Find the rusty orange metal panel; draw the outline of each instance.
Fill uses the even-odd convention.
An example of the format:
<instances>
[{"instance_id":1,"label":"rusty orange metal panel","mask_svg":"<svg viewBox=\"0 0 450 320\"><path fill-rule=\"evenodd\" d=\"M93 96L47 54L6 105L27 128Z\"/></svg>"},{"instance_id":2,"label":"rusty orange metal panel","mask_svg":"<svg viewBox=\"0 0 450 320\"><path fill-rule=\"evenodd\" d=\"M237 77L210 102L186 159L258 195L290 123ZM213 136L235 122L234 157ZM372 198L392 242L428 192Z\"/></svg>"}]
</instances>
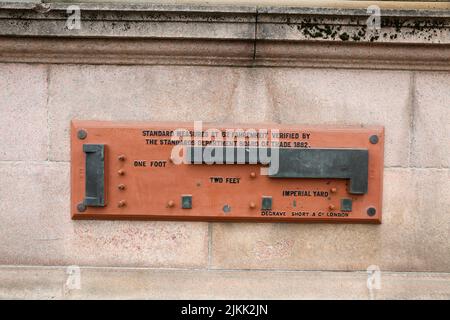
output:
<instances>
[{"instance_id":1,"label":"rusty orange metal panel","mask_svg":"<svg viewBox=\"0 0 450 320\"><path fill-rule=\"evenodd\" d=\"M382 214L382 189L384 146L384 128L379 126L367 127L345 127L261 124L249 125L198 123L75 121L71 125L71 213L73 219L137 219L229 221L337 222L380 223ZM223 146L233 149L235 153L263 152L270 148L271 163L266 163L255 158L251 161L224 156L231 164L219 164L216 157ZM200 152L200 161L194 161L194 152ZM277 172L275 166L275 157L279 163Z\"/></svg>"}]
</instances>

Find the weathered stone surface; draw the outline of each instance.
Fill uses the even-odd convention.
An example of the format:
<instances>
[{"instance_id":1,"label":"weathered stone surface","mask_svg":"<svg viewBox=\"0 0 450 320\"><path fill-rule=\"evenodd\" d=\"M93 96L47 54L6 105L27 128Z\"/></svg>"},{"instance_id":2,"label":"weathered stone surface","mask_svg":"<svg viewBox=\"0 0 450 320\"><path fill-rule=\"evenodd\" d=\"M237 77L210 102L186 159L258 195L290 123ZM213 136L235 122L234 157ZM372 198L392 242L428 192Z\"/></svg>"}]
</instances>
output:
<instances>
[{"instance_id":1,"label":"weathered stone surface","mask_svg":"<svg viewBox=\"0 0 450 320\"><path fill-rule=\"evenodd\" d=\"M19 162L0 163L0 169L3 186L0 190L0 221L0 264L57 264L62 262L63 248L64 227L60 222L65 218L67 222L70 218L65 209L69 207L64 201L68 202L68 174L68 164L62 163L49 164L45 162L39 163Z\"/></svg>"},{"instance_id":2,"label":"weathered stone surface","mask_svg":"<svg viewBox=\"0 0 450 320\"><path fill-rule=\"evenodd\" d=\"M233 106L228 120L238 123L249 123L272 122L275 120L272 100L270 89L265 78L265 70L257 68L240 68L235 70L237 77L235 84L235 90L233 91L232 102Z\"/></svg>"},{"instance_id":3,"label":"weathered stone surface","mask_svg":"<svg viewBox=\"0 0 450 320\"><path fill-rule=\"evenodd\" d=\"M370 43L374 42L437 43L449 43L449 30L448 26L449 16L448 6L441 6L442 11L422 10L383 10L384 23L373 27L367 23L367 8L351 9L347 7L332 8L290 7L223 6L201 5L190 4L186 5L174 4L169 5L149 3L145 4L128 3L114 4L77 4L83 14L81 22L85 27L67 29L65 15L67 4L51 3L51 10L29 4L4 4L0 7L11 10L1 13L5 19L0 19L0 34L11 36L45 36L124 37L182 38L268 40L296 41L301 40L312 41L363 42ZM46 16L40 16L36 20L36 12L46 11ZM20 9L19 14L12 9ZM23 24L22 19L29 19Z\"/></svg>"},{"instance_id":4,"label":"weathered stone surface","mask_svg":"<svg viewBox=\"0 0 450 320\"><path fill-rule=\"evenodd\" d=\"M201 267L207 264L207 223L133 221L72 221L69 212L70 197L69 192L69 163L33 163L19 162L17 163L0 163L0 174L5 187L0 190L0 264L63 265L124 266L181 267Z\"/></svg>"},{"instance_id":5,"label":"weathered stone surface","mask_svg":"<svg viewBox=\"0 0 450 320\"><path fill-rule=\"evenodd\" d=\"M68 268L56 267L0 267L0 298L27 299L193 299L450 299L450 276L446 274L420 273L380 273L380 283L369 290L367 286L368 276L367 272L320 272L247 271L170 270L119 268L77 268L72 266Z\"/></svg>"},{"instance_id":6,"label":"weathered stone surface","mask_svg":"<svg viewBox=\"0 0 450 320\"><path fill-rule=\"evenodd\" d=\"M141 266L198 268L206 266L207 258L207 246L208 240L207 223L197 222L167 222L161 221L153 222L131 221L124 222L112 221L95 222L91 221L73 221L71 225L71 231L65 243L65 259L70 264L74 264L98 266Z\"/></svg>"},{"instance_id":7,"label":"weathered stone surface","mask_svg":"<svg viewBox=\"0 0 450 320\"><path fill-rule=\"evenodd\" d=\"M327 8L336 8L338 12L344 8L352 9L363 9L357 11L361 14L366 14L367 4L361 1L355 2L338 2L331 0L325 0L318 2L314 0L216 0L212 1L202 0L177 0L176 2L172 0L159 0L157 4L162 4L161 7L165 4L169 4L174 7L181 7L188 11L198 10L199 6L205 7L206 6L218 11L225 5L229 5L224 8L232 7L235 12L237 8L245 8L251 5L258 6L262 10L274 13L305 12L319 14L325 12ZM413 10L419 14L421 10L428 9L448 9L448 5L439 2L445 2L448 0L435 0L431 1L423 1L419 2L413 1L406 3L400 3L393 1L379 2L378 5L384 9L408 9ZM118 3L131 5L138 4L146 4L150 6L157 6L153 0L84 0L83 3L94 3L112 6ZM76 2L77 0L61 0L57 2L65 3Z\"/></svg>"},{"instance_id":8,"label":"weathered stone surface","mask_svg":"<svg viewBox=\"0 0 450 320\"><path fill-rule=\"evenodd\" d=\"M72 0L67 3L0 3L0 36L0 59L3 62L112 64L128 65L145 64L157 65L166 64L200 65L271 66L309 67L420 70L450 70L448 62L450 49L447 45L450 38L450 13L448 2L436 3L411 2L406 5L386 1L378 4L383 8L383 23L379 32L370 30L366 27L367 15L367 5L360 1L321 4L310 2L290 0L296 7L283 7L277 2L259 3L255 5L214 5L210 3L188 4L132 3L120 0L114 1L119 3L75 3L81 9L81 28L69 28L66 11ZM374 46L372 42L382 42L382 46ZM276 7L260 7L265 4L270 4ZM104 2L93 0L89 2Z\"/></svg>"},{"instance_id":9,"label":"weathered stone surface","mask_svg":"<svg viewBox=\"0 0 450 320\"><path fill-rule=\"evenodd\" d=\"M367 43L425 43L444 44L449 42L449 36L448 19L449 11L422 11L418 10L413 13L399 10L383 10L383 23L376 24L375 20L368 19L368 9L343 9L337 10L329 8L285 8L279 7L258 8L258 25L256 36L257 40L312 41Z\"/></svg>"},{"instance_id":10,"label":"weathered stone surface","mask_svg":"<svg viewBox=\"0 0 450 320\"><path fill-rule=\"evenodd\" d=\"M72 20L67 19L68 4L57 3L45 4L16 4L0 3L1 12L0 29L0 35L9 36L45 36L106 37L152 38L209 39L226 39L231 40L254 39L255 33L256 8L243 6L195 6L167 5L151 3L142 5L136 4L84 4L77 2L76 7L80 12L79 26L72 24Z\"/></svg>"},{"instance_id":11,"label":"weathered stone surface","mask_svg":"<svg viewBox=\"0 0 450 320\"><path fill-rule=\"evenodd\" d=\"M265 75L274 107L278 114L273 115L282 123L309 124L370 125L385 125L385 166L407 166L409 159L410 95L411 74L407 72L395 72L352 70L311 69L281 69L265 69Z\"/></svg>"},{"instance_id":12,"label":"weathered stone surface","mask_svg":"<svg viewBox=\"0 0 450 320\"><path fill-rule=\"evenodd\" d=\"M364 270L370 265L377 265L382 270L399 271L433 271L450 272L450 243L447 239L450 232L450 222L448 218L448 209L450 205L450 171L433 169L387 169L385 173L384 189L383 220L382 225L300 224L286 224L214 223L212 231L212 253L211 262L213 268L240 269L282 269L305 270Z\"/></svg>"},{"instance_id":13,"label":"weathered stone surface","mask_svg":"<svg viewBox=\"0 0 450 320\"><path fill-rule=\"evenodd\" d=\"M88 120L102 120L175 121L192 121L196 120L222 122L230 118L230 111L233 104L233 94L237 78L236 71L231 68L191 67L122 67L84 66L80 67L68 66L56 66L51 68L50 95L49 101L50 151L50 158L54 160L69 160L69 127L71 119Z\"/></svg>"},{"instance_id":14,"label":"weathered stone surface","mask_svg":"<svg viewBox=\"0 0 450 320\"><path fill-rule=\"evenodd\" d=\"M411 165L421 167L450 167L450 73L415 73L414 113L413 120L413 136Z\"/></svg>"},{"instance_id":15,"label":"weathered stone surface","mask_svg":"<svg viewBox=\"0 0 450 320\"><path fill-rule=\"evenodd\" d=\"M44 38L0 37L0 62L52 63L61 64L142 65L194 65L287 67L372 69L391 70L450 70L450 46L414 46L391 44L376 47L361 43L343 43L333 46L325 42L285 42L261 41L255 46L253 41L200 40L144 39L117 38L113 40L106 38Z\"/></svg>"},{"instance_id":16,"label":"weathered stone surface","mask_svg":"<svg viewBox=\"0 0 450 320\"><path fill-rule=\"evenodd\" d=\"M47 116L47 67L43 65L9 64L0 64L0 126L2 129L0 144L0 160L45 160L47 157L47 143L48 139Z\"/></svg>"},{"instance_id":17,"label":"weathered stone surface","mask_svg":"<svg viewBox=\"0 0 450 320\"><path fill-rule=\"evenodd\" d=\"M20 3L37 3L35 4L40 3L41 3L44 1L38 0L2 0L2 2L7 3L5 2Z\"/></svg>"},{"instance_id":18,"label":"weathered stone surface","mask_svg":"<svg viewBox=\"0 0 450 320\"><path fill-rule=\"evenodd\" d=\"M413 46L394 44L384 44L381 46L368 45L364 43L351 43L345 42L332 46L329 43L321 41L300 42L266 41L259 41L255 48L255 58L254 65L271 67L270 66L298 67L309 68L334 68L355 69L408 70L406 71L417 70L450 70L450 66L448 62L450 58L450 50L443 46Z\"/></svg>"},{"instance_id":19,"label":"weathered stone surface","mask_svg":"<svg viewBox=\"0 0 450 320\"><path fill-rule=\"evenodd\" d=\"M55 37L41 38L0 37L0 62L7 62L59 63L74 64L154 65L251 65L254 52L254 44L248 41L218 40L204 40L196 39L191 41L167 39L140 39L120 38L113 40L106 38L59 38Z\"/></svg>"},{"instance_id":20,"label":"weathered stone surface","mask_svg":"<svg viewBox=\"0 0 450 320\"><path fill-rule=\"evenodd\" d=\"M61 299L64 295L63 285L65 281L65 269L60 267L33 267L11 266L2 266L0 269L0 299Z\"/></svg>"}]
</instances>

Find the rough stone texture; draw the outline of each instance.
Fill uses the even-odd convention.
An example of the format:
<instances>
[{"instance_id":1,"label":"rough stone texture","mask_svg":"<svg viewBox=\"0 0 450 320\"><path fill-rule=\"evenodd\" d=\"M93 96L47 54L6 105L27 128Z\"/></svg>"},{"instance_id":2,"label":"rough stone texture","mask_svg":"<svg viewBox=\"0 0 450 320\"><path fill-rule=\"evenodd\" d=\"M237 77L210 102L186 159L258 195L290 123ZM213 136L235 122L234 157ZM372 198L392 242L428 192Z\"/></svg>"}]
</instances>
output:
<instances>
[{"instance_id":1,"label":"rough stone texture","mask_svg":"<svg viewBox=\"0 0 450 320\"><path fill-rule=\"evenodd\" d=\"M298 67L321 68L340 68L358 69L405 70L409 71L414 70L450 70L450 66L448 62L450 59L450 48L446 46L406 46L395 44L386 44L382 46L376 46L364 43L351 43L345 42L335 46L331 46L326 42L316 41L308 42L260 41L255 48L255 59L254 64L260 66L275 66ZM37 60L40 56L35 56Z\"/></svg>"},{"instance_id":2,"label":"rough stone texture","mask_svg":"<svg viewBox=\"0 0 450 320\"><path fill-rule=\"evenodd\" d=\"M278 114L274 114L281 123L312 124L376 125L384 125L386 130L385 153L385 166L408 166L409 156L409 136L411 76L409 72L314 69L277 69L267 68L265 74L274 107Z\"/></svg>"},{"instance_id":3,"label":"rough stone texture","mask_svg":"<svg viewBox=\"0 0 450 320\"><path fill-rule=\"evenodd\" d=\"M164 38L223 39L233 39L237 40L248 39L253 39L255 35L256 8L244 6L201 6L163 5L156 3L151 3L142 5L134 4L117 4L92 5L76 2L77 6L80 10L80 27L71 27L71 21L66 20L68 4L54 2L49 4L16 4L0 3L0 14L2 18L0 22L0 35L9 36L44 36L95 37Z\"/></svg>"},{"instance_id":4,"label":"rough stone texture","mask_svg":"<svg viewBox=\"0 0 450 320\"><path fill-rule=\"evenodd\" d=\"M395 3L383 2L379 4L383 9L383 23L379 31L366 27L367 15L367 5L360 1L352 1L328 4L323 8L303 2L294 7L266 7L246 5L216 5L136 3L77 3L81 11L81 27L73 29L66 26L66 11L69 3L50 3L37 5L32 3L0 3L0 62L6 62L152 65L208 65L312 67L411 70L449 70L450 6L446 3L394 5ZM391 11L384 7L396 8Z\"/></svg>"},{"instance_id":5,"label":"rough stone texture","mask_svg":"<svg viewBox=\"0 0 450 320\"><path fill-rule=\"evenodd\" d=\"M81 29L66 28L67 7L72 0L62 3L55 2L37 5L32 3L0 3L0 62L112 64L146 64L157 65L164 64L256 66L306 66L310 67L412 70L449 70L450 6L444 2L399 4L382 0L379 4L383 9L383 23L379 32L366 27L368 5L361 1L319 3L290 0L286 2L296 2L294 7L280 6L271 1L254 5L214 5L218 2L198 4L176 3L167 4L137 3L79 3L81 13ZM87 2L104 2L95 0Z\"/></svg>"},{"instance_id":6,"label":"rough stone texture","mask_svg":"<svg viewBox=\"0 0 450 320\"><path fill-rule=\"evenodd\" d=\"M380 285L370 290L367 287L368 274L364 272L313 272L237 271L178 270L85 268L75 269L76 273L70 273L69 268L21 267L0 267L0 298L29 299L174 299L419 299L450 299L450 274L412 273L380 273Z\"/></svg>"},{"instance_id":7,"label":"rough stone texture","mask_svg":"<svg viewBox=\"0 0 450 320\"><path fill-rule=\"evenodd\" d=\"M264 69L256 68L240 68L235 70L237 78L232 96L232 104L231 113L228 120L238 123L249 123L272 122L277 119L273 116L277 113L274 112L271 94L269 86L265 76L267 73ZM220 84L215 84L218 88Z\"/></svg>"},{"instance_id":8,"label":"rough stone texture","mask_svg":"<svg viewBox=\"0 0 450 320\"><path fill-rule=\"evenodd\" d=\"M46 1L36 0L3 0L0 2L3 2L7 3L5 2L21 3L41 3ZM71 1L73 0L69 0Z\"/></svg>"},{"instance_id":9,"label":"rough stone texture","mask_svg":"<svg viewBox=\"0 0 450 320\"><path fill-rule=\"evenodd\" d=\"M367 5L362 1L343 1L327 3L295 2L296 7L266 7L247 5L179 4L131 3L77 3L81 11L81 29L66 28L68 3L55 2L37 5L32 3L0 3L0 62L108 64L118 65L199 65L272 66L415 70L450 70L449 60L450 54L450 5L446 3L411 3L405 4L383 1L378 4L383 8L383 23L379 32L366 27L367 15Z\"/></svg>"},{"instance_id":10,"label":"rough stone texture","mask_svg":"<svg viewBox=\"0 0 450 320\"><path fill-rule=\"evenodd\" d=\"M447 238L450 233L450 221L447 216L450 205L450 171L445 169L386 169L385 174L383 208L383 223L379 225L286 224L214 223L212 231L212 253L211 262L213 268L238 269L281 269L304 270L364 270L370 265L378 265L382 270L399 271L431 271L450 272L450 243Z\"/></svg>"},{"instance_id":11,"label":"rough stone texture","mask_svg":"<svg viewBox=\"0 0 450 320\"><path fill-rule=\"evenodd\" d=\"M64 216L67 224L69 220L67 200L68 190L67 180L68 164L57 163L49 164L45 162L38 163L28 162L0 162L0 171L2 178L2 185L0 189L0 240L0 264L57 264L63 260L63 240L64 228L60 223Z\"/></svg>"},{"instance_id":12,"label":"rough stone texture","mask_svg":"<svg viewBox=\"0 0 450 320\"><path fill-rule=\"evenodd\" d=\"M414 108L413 127L412 165L420 167L450 167L450 73L416 73L415 78Z\"/></svg>"},{"instance_id":13,"label":"rough stone texture","mask_svg":"<svg viewBox=\"0 0 450 320\"><path fill-rule=\"evenodd\" d=\"M282 9L276 7L274 11L270 10L259 9L258 26L256 38L264 40L305 41L311 40L316 41L332 41L362 43L429 43L444 44L449 42L449 29L446 23L439 23L421 18L416 18L415 23L411 23L411 17L400 17L396 15L392 15L390 11L383 11L382 17L383 21L379 30L367 25L367 11L363 12L355 10L347 16L341 16L337 15L330 17L324 14L319 16L297 15L293 14L292 8ZM274 12L282 15L273 17Z\"/></svg>"},{"instance_id":14,"label":"rough stone texture","mask_svg":"<svg viewBox=\"0 0 450 320\"><path fill-rule=\"evenodd\" d=\"M207 223L166 222L94 221L71 221L69 210L69 163L58 163L0 162L0 174L3 178L0 194L0 264L64 265L73 264L99 266L136 266L159 267L201 267L206 265L207 257Z\"/></svg>"},{"instance_id":15,"label":"rough stone texture","mask_svg":"<svg viewBox=\"0 0 450 320\"><path fill-rule=\"evenodd\" d=\"M47 156L48 129L47 124L47 111L46 107L47 97L47 67L43 65L5 64L0 64L0 126L2 130L0 144L0 160L45 160Z\"/></svg>"},{"instance_id":16,"label":"rough stone texture","mask_svg":"<svg viewBox=\"0 0 450 320\"><path fill-rule=\"evenodd\" d=\"M11 36L43 36L94 37L166 38L195 39L216 39L298 41L308 41L384 43L413 43L448 44L450 39L449 19L450 13L448 5L443 11L420 10L383 10L383 22L378 30L367 25L367 9L331 8L298 8L238 6L184 5L177 4L167 5L150 3L146 4L77 4L82 12L81 28L67 28L65 16L67 4L55 3L39 6L28 4L5 4L0 4L0 9L5 9L0 20L0 35ZM33 11L48 11L44 16Z\"/></svg>"},{"instance_id":17,"label":"rough stone texture","mask_svg":"<svg viewBox=\"0 0 450 320\"><path fill-rule=\"evenodd\" d=\"M50 116L49 125L51 129L50 138L50 160L69 160L69 125L71 119L78 119L160 121L192 121L196 120L222 122L230 119L230 112L233 102L233 94L238 76L232 68L185 67L108 67L86 66L77 67L73 66L53 66L51 70L49 108Z\"/></svg>"},{"instance_id":18,"label":"rough stone texture","mask_svg":"<svg viewBox=\"0 0 450 320\"><path fill-rule=\"evenodd\" d=\"M158 3L165 4L165 3L172 4L174 3L190 5L194 8L198 5L227 4L235 6L242 5L252 5L277 6L275 7L269 7L273 11L283 13L288 12L293 12L292 7L304 7L308 8L321 7L326 7L342 9L343 8L358 8L367 9L367 4L363 1L356 1L348 2L329 0L323 0L319 2L315 0L240 0L215 0L211 1L203 0L159 0ZM439 4L439 2L445 2L448 0L424 0L420 2L411 1L405 4L403 3L397 3L394 1L379 1L378 3L381 8L411 9L415 8L422 9L448 8L443 4ZM154 4L155 0L84 0L83 3L150 3ZM67 3L74 2L78 2L75 0L62 0L58 1ZM283 9L284 6L289 6L289 11L287 9ZM46 3L51 1L42 1Z\"/></svg>"}]
</instances>

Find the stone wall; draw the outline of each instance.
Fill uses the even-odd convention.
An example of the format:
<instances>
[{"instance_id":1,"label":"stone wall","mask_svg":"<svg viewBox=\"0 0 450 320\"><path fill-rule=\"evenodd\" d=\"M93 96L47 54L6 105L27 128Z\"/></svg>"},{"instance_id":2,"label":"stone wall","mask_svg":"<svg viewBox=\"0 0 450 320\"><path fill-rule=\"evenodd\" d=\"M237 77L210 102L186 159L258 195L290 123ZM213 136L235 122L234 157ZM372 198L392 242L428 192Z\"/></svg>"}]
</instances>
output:
<instances>
[{"instance_id":1,"label":"stone wall","mask_svg":"<svg viewBox=\"0 0 450 320\"><path fill-rule=\"evenodd\" d=\"M66 45L71 57L47 44L47 51L39 48L34 52L13 50L35 40L21 37L19 29L17 38L0 37L0 42L11 44L0 50L0 122L2 130L0 145L0 266L0 297L33 298L97 298L101 297L166 298L450 298L450 143L450 50L447 29L440 29L440 42L421 40L412 45L373 47L380 53L373 58L381 63L372 65L368 56L350 64L343 59L325 60L300 58L288 65L282 61L232 59L248 49L254 50L255 41L246 39L216 43L217 39L206 39L203 47L182 53L178 65L155 61L140 64L133 60L126 65L119 65L112 60L83 63L84 55L75 53L86 39L78 37ZM384 125L386 130L383 217L382 225L340 224L230 223L143 221L71 221L69 210L69 125L71 119L203 121L243 123L273 122L278 123L313 124ZM421 45L425 56L427 51L440 52L423 65L417 56L407 61L388 53L391 49L408 55L408 50L416 50ZM382 271L382 287L374 293L366 288L366 269L373 264ZM81 288L66 289L66 266L81 266ZM356 54L367 47L367 43L343 46L334 41L326 44L331 55L338 50ZM193 51L199 61L198 50L209 50L214 47L211 61L222 61L205 64L185 62L186 56ZM98 53L105 55L108 49L121 44L121 61L127 60L127 52L135 43L124 44L121 39L109 39ZM265 52L274 52L282 46L301 50L302 42L264 43ZM185 38L171 42L172 47L178 45L195 47L196 41ZM238 53L224 49L238 46ZM70 40L56 39L56 45ZM312 39L304 45L314 46Z\"/></svg>"}]
</instances>

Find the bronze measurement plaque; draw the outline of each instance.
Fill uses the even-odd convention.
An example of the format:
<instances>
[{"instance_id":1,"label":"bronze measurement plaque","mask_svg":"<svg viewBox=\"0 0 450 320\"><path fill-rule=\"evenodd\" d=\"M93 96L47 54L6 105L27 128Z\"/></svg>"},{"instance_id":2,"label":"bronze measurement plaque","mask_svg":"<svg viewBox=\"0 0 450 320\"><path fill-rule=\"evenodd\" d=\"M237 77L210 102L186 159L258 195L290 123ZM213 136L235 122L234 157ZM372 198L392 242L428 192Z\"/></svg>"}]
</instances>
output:
<instances>
[{"instance_id":1,"label":"bronze measurement plaque","mask_svg":"<svg viewBox=\"0 0 450 320\"><path fill-rule=\"evenodd\" d=\"M222 221L341 222L381 223L382 211L382 189L384 146L384 127L345 127L263 124L248 125L202 123L75 121L71 122L71 211L73 219L140 219Z\"/></svg>"}]
</instances>

